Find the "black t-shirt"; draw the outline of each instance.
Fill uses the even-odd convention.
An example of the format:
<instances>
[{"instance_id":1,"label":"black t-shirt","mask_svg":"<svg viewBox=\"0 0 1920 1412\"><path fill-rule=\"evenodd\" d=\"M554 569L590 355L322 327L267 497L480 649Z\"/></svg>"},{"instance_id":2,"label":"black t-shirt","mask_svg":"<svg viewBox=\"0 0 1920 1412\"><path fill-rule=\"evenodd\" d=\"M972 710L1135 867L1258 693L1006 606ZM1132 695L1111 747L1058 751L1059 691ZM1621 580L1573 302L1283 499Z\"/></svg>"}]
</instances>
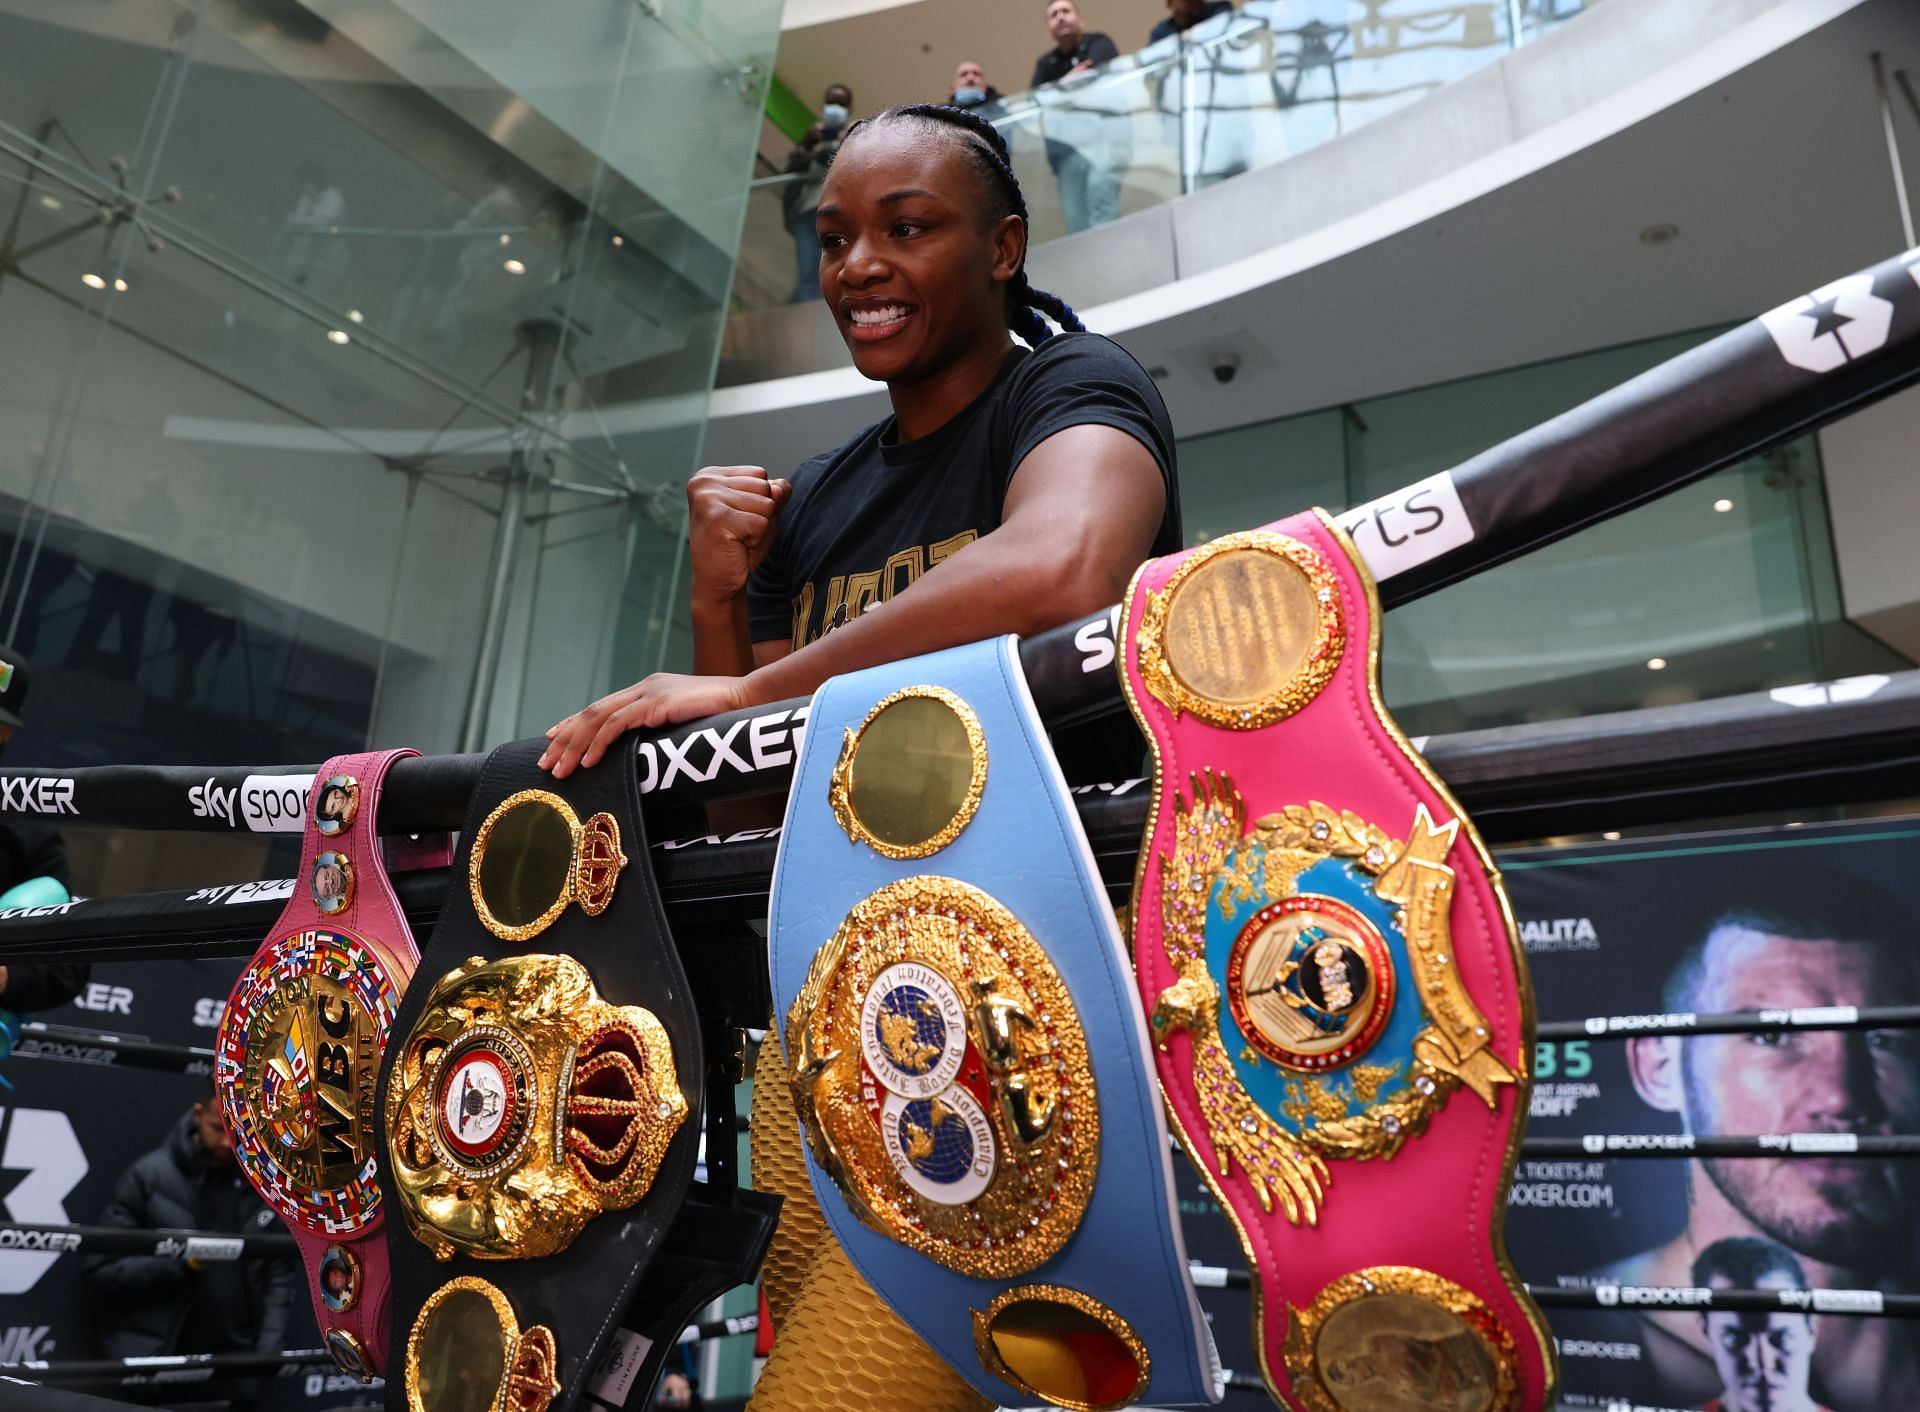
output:
<instances>
[{"instance_id":1,"label":"black t-shirt","mask_svg":"<svg viewBox=\"0 0 1920 1412\"><path fill-rule=\"evenodd\" d=\"M893 445L894 418L870 426L840 448L804 462L792 475L793 491L777 522L774 545L748 584L749 632L754 642L787 639L795 650L896 595L932 567L1000 525L1007 488L1022 460L1038 445L1063 429L1088 424L1112 426L1133 436L1154 456L1167 484L1167 508L1151 551L1156 558L1181 548L1174 435L1159 390L1141 366L1119 346L1098 334L1058 334L1035 352L1016 346L993 383L976 401L936 431L914 442Z\"/></svg>"},{"instance_id":2,"label":"black t-shirt","mask_svg":"<svg viewBox=\"0 0 1920 1412\"><path fill-rule=\"evenodd\" d=\"M1210 0L1194 24L1183 28L1193 28L1222 14L1230 13L1234 8L1232 0ZM1170 16L1154 25L1149 36L1150 44L1185 30Z\"/></svg>"},{"instance_id":3,"label":"black t-shirt","mask_svg":"<svg viewBox=\"0 0 1920 1412\"><path fill-rule=\"evenodd\" d=\"M995 381L974 403L936 431L912 444L889 444L896 428L892 417L866 429L844 446L803 463L792 475L793 491L778 520L773 548L748 585L749 625L753 641L788 639L797 649L899 593L933 566L999 526L1009 482L1027 454L1058 431L1086 423L1116 427L1137 439L1153 456L1166 482L1166 509L1150 553L1157 558L1182 547L1174 435L1159 389L1135 359L1105 337L1085 333L1056 335L1035 352L1016 346ZM1052 737L1056 753L1069 781L1080 783L1129 778L1142 772L1143 742L1116 694L1113 714Z\"/></svg>"},{"instance_id":4,"label":"black t-shirt","mask_svg":"<svg viewBox=\"0 0 1920 1412\"><path fill-rule=\"evenodd\" d=\"M1114 41L1104 33L1087 31L1073 51L1064 54L1058 47L1051 48L1037 60L1030 87L1038 87L1058 81L1080 63L1101 64L1117 57L1118 51Z\"/></svg>"}]
</instances>

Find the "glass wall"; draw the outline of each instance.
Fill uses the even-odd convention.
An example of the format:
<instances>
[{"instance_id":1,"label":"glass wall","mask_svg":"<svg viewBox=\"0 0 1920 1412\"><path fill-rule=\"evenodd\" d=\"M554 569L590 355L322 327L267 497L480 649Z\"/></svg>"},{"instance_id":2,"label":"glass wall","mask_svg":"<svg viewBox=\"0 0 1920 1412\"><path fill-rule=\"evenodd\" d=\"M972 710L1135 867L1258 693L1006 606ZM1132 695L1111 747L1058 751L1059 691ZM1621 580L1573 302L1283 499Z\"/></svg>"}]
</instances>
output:
<instances>
[{"instance_id":1,"label":"glass wall","mask_svg":"<svg viewBox=\"0 0 1920 1412\"><path fill-rule=\"evenodd\" d=\"M1312 148L1404 107L1446 83L1472 72L1591 7L1595 0L1477 0L1473 3L1396 0L1244 0L1236 9L1087 72L980 108L1006 137L1029 208L1034 243L1076 233ZM809 219L805 198L817 198L817 174L766 176L755 182L735 299L740 313L800 301L811 291L797 277L795 224Z\"/></svg>"},{"instance_id":2,"label":"glass wall","mask_svg":"<svg viewBox=\"0 0 1920 1412\"><path fill-rule=\"evenodd\" d=\"M1817 441L1810 436L1386 615L1383 636L1383 685L1389 704L1410 733L1419 735L1666 704L1912 665L1843 619ZM1179 445L1185 527L1195 543L1318 505L1337 512L1442 471L1621 382L1711 335L1699 333L1611 349L1187 440Z\"/></svg>"},{"instance_id":3,"label":"glass wall","mask_svg":"<svg viewBox=\"0 0 1920 1412\"><path fill-rule=\"evenodd\" d=\"M779 18L780 0L585 0L550 8L483 0L0 0L0 613L0 633L33 661L37 683L15 762L310 760L368 743L475 748L544 726L620 680L684 656L681 483L695 465Z\"/></svg>"}]
</instances>

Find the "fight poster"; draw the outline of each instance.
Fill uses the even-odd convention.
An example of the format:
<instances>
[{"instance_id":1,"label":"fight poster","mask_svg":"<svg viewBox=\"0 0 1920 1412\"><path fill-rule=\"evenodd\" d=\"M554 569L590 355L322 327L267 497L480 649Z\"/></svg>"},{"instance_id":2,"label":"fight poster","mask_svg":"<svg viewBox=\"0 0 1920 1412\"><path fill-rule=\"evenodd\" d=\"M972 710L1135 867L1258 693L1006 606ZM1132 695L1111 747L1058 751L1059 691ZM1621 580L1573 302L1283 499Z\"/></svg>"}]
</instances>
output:
<instances>
[{"instance_id":1,"label":"fight poster","mask_svg":"<svg viewBox=\"0 0 1920 1412\"><path fill-rule=\"evenodd\" d=\"M1530 1136L1578 1136L1592 1152L1572 1159L1521 1159L1508 1209L1508 1244L1524 1279L1540 1285L1600 1286L1609 1309L1548 1312L1560 1344L1566 1407L1724 1408L1724 1412L1881 1412L1920 1401L1920 1323L1810 1312L1738 1316L1646 1302L1640 1288L1747 1287L1812 1291L1915 1291L1917 1164L1829 1153L1710 1161L1686 1156L1686 1143L1697 1136L1814 1134L1806 1148L1845 1148L1849 1136L1920 1133L1920 1030L1887 1028L1626 1039L1596 1037L1538 1045ZM1521 928L1542 1020L1920 1004L1920 821L1706 834L1506 854L1500 859ZM1649 1158L1608 1156L1628 1144L1672 1154Z\"/></svg>"}]
</instances>

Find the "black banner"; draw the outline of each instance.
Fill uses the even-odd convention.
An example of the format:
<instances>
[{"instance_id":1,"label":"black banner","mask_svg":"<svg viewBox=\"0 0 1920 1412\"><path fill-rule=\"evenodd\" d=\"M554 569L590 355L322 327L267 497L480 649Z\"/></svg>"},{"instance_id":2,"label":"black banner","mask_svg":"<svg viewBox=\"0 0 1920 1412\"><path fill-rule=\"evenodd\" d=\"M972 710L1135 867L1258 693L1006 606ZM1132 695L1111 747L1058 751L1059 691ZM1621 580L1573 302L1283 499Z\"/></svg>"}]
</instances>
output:
<instances>
[{"instance_id":1,"label":"black banner","mask_svg":"<svg viewBox=\"0 0 1920 1412\"><path fill-rule=\"evenodd\" d=\"M1501 861L1521 923L1542 1017L1591 1018L1629 1038L1557 1032L1537 1045L1533 1119L1509 1204L1508 1241L1524 1279L1579 1291L1590 1309L1552 1308L1569 1390L1648 1405L1701 1408L1743 1378L1743 1405L1883 1412L1920 1384L1920 1330L1901 1320L1821 1317L1872 1302L1903 1308L1919 1293L1920 1167L1907 1158L1920 1146L1920 1034L1905 1020L1920 998L1918 821L1708 835L1508 854ZM1697 1292L1717 1284L1775 1290L1782 1308L1769 1312L1703 1312ZM1736 1011L1761 1020L1746 1032L1686 1022ZM1896 1006L1902 1023L1874 1028L1873 1015Z\"/></svg>"}]
</instances>

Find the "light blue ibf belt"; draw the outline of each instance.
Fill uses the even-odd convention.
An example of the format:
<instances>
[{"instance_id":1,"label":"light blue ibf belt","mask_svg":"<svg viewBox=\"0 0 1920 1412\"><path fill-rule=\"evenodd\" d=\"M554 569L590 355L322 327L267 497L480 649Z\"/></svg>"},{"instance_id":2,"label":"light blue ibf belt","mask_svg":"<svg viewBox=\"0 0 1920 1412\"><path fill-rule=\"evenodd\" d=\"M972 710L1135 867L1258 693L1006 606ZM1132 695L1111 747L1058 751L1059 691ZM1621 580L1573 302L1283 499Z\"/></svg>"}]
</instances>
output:
<instances>
[{"instance_id":1,"label":"light blue ibf belt","mask_svg":"<svg viewBox=\"0 0 1920 1412\"><path fill-rule=\"evenodd\" d=\"M815 695L773 881L770 941L772 989L817 1196L832 1227L866 1281L970 1384L996 1404L1096 1408L1217 1402L1217 1359L1193 1290L1176 1216L1166 1130L1146 1033L1118 926L1008 637L835 678Z\"/></svg>"}]
</instances>

